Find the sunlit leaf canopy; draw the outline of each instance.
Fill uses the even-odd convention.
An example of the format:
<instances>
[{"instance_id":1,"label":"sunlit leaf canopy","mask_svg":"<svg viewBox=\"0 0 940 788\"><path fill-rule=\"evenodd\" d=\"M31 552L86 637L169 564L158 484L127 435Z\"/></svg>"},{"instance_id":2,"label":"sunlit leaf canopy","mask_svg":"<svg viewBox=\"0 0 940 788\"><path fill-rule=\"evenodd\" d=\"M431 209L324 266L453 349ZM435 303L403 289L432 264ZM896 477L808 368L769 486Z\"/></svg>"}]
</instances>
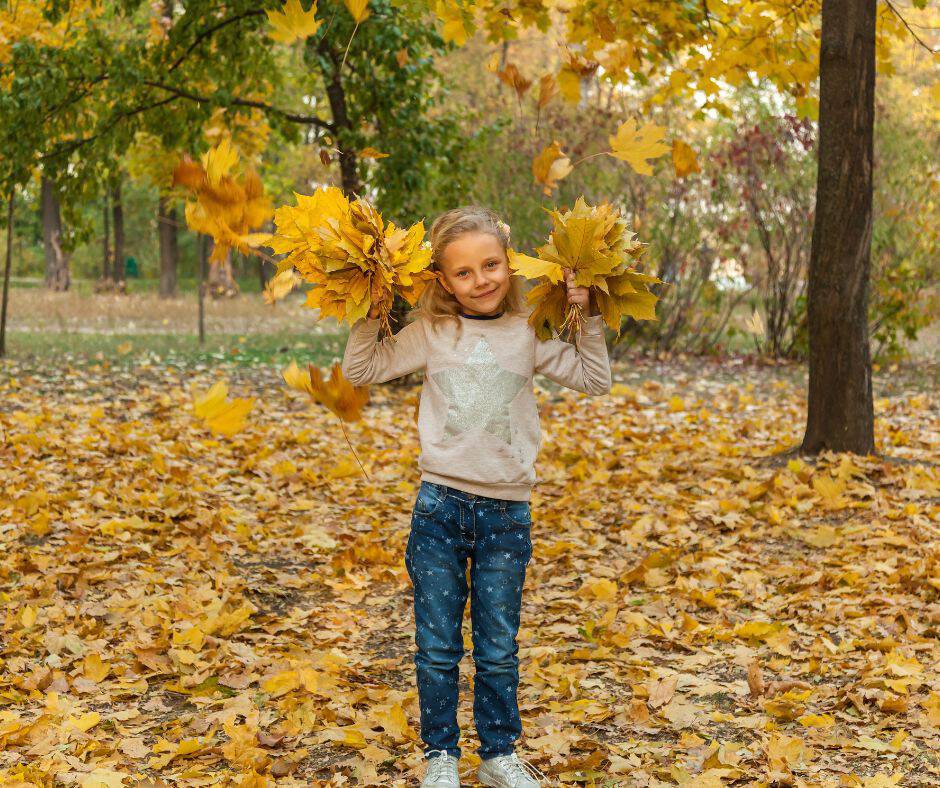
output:
<instances>
[{"instance_id":1,"label":"sunlit leaf canopy","mask_svg":"<svg viewBox=\"0 0 940 788\"><path fill-rule=\"evenodd\" d=\"M656 0L577 0L573 2L477 0L401 0L395 3L416 13L432 13L439 18L443 37L461 46L477 31L492 42L513 41L524 29L533 28L558 35L560 45L568 48L568 63L559 70L559 83L564 96L577 101L578 77L596 73L615 83L643 82L659 75L658 88L643 103L643 112L674 97L697 95L703 107L729 115L732 109L722 98L722 86L736 86L747 80L764 79L795 98L798 112L815 118L819 100L809 88L818 76L821 1L794 3L789 0L766 0L759 2L660 2ZM878 9L876 48L879 72L892 72L890 40L911 37L904 22L888 3L881 2ZM927 0L915 0L914 7L924 8Z\"/></svg>"}]
</instances>

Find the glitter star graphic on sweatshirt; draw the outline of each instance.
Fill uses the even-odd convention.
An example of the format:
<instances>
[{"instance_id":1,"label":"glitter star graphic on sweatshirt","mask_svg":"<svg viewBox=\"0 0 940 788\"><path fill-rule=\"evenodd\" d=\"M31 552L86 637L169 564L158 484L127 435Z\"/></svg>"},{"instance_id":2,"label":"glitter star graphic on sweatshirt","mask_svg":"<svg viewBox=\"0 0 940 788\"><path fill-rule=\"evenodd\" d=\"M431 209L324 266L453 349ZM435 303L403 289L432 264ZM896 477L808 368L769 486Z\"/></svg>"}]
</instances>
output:
<instances>
[{"instance_id":1,"label":"glitter star graphic on sweatshirt","mask_svg":"<svg viewBox=\"0 0 940 788\"><path fill-rule=\"evenodd\" d=\"M454 436L478 427L500 438L507 444L511 444L511 435L509 405L526 383L526 377L500 367L486 338L481 338L476 345L464 364L437 372L430 375L440 387L448 401L448 408L444 432L444 436Z\"/></svg>"}]
</instances>

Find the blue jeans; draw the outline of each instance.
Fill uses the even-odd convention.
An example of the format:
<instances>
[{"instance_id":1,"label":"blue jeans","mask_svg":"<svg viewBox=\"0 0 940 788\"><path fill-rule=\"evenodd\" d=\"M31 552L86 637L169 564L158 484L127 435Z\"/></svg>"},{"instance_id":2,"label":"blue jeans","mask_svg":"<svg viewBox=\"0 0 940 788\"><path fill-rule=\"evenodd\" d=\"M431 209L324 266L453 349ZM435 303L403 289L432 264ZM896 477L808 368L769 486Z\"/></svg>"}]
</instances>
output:
<instances>
[{"instance_id":1,"label":"blue jeans","mask_svg":"<svg viewBox=\"0 0 940 788\"><path fill-rule=\"evenodd\" d=\"M469 557L472 637L475 669L473 714L481 745L478 751L481 760L511 753L523 730L516 699L519 681L517 637L526 567L532 555L530 508L528 502L503 500L469 493L444 485L422 480L414 506L411 528L405 552L405 565L413 584L417 650L414 658L420 706L420 725L425 754L441 749L459 758L458 695L458 665L463 655L462 621L468 595L467 562Z\"/></svg>"}]
</instances>

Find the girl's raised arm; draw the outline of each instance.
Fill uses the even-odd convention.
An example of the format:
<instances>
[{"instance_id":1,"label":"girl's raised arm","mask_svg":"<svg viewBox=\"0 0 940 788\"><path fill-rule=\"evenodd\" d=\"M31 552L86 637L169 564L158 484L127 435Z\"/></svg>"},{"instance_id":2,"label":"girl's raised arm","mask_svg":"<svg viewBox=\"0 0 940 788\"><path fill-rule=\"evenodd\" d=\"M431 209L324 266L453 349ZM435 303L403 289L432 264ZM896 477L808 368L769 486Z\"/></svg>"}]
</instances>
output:
<instances>
[{"instance_id":1,"label":"girl's raised arm","mask_svg":"<svg viewBox=\"0 0 940 788\"><path fill-rule=\"evenodd\" d=\"M426 364L426 335L424 320L419 319L407 324L393 336L376 342L381 320L377 318L365 318L358 321L351 327L341 367L344 377L354 385L365 385L385 382L424 368Z\"/></svg>"},{"instance_id":2,"label":"girl's raised arm","mask_svg":"<svg viewBox=\"0 0 940 788\"><path fill-rule=\"evenodd\" d=\"M566 387L592 395L601 395L609 393L611 386L611 371L601 315L586 316L580 332L576 338L576 345L557 339L536 342L535 371Z\"/></svg>"}]
</instances>

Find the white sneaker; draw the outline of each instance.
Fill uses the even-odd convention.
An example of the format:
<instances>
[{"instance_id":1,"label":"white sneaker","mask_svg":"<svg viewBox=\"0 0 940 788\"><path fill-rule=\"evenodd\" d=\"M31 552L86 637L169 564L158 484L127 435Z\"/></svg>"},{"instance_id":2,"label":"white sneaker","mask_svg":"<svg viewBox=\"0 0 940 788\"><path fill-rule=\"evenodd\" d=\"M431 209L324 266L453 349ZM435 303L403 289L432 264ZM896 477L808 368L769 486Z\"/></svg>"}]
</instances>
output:
<instances>
[{"instance_id":1,"label":"white sneaker","mask_svg":"<svg viewBox=\"0 0 940 788\"><path fill-rule=\"evenodd\" d=\"M423 779L420 784L421 788L460 788L460 783L457 766L458 760L455 756L448 754L446 750L432 750L425 756L429 756L433 753L438 752L442 755L428 758L428 767Z\"/></svg>"},{"instance_id":2,"label":"white sneaker","mask_svg":"<svg viewBox=\"0 0 940 788\"><path fill-rule=\"evenodd\" d=\"M478 778L481 783L492 788L531 788L542 785L540 778L547 779L536 767L521 759L515 752L482 761L478 771Z\"/></svg>"}]
</instances>

